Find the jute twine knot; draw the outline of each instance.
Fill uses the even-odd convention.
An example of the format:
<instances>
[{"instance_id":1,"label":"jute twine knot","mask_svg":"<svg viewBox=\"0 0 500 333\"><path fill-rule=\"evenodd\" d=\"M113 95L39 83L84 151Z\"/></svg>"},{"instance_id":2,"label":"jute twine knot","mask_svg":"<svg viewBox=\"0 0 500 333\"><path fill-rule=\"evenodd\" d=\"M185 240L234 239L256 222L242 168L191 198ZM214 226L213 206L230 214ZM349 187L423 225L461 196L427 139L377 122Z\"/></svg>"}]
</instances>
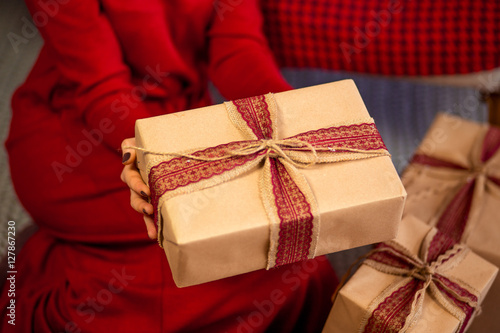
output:
<instances>
[{"instance_id":1,"label":"jute twine knot","mask_svg":"<svg viewBox=\"0 0 500 333\"><path fill-rule=\"evenodd\" d=\"M434 267L431 266L427 264L424 265L419 267L416 267L410 271L408 275L415 278L423 281L427 281L431 280L434 274L436 273Z\"/></svg>"},{"instance_id":2,"label":"jute twine knot","mask_svg":"<svg viewBox=\"0 0 500 333\"><path fill-rule=\"evenodd\" d=\"M475 178L481 175L485 175L486 173L486 165L482 163L478 165L474 165L470 172L472 174L469 176Z\"/></svg>"},{"instance_id":3,"label":"jute twine knot","mask_svg":"<svg viewBox=\"0 0 500 333\"><path fill-rule=\"evenodd\" d=\"M233 155L250 155L262 151L266 151L266 158L281 158L298 168L306 168L315 165L319 160L318 154L316 149L311 143L296 139L285 139L281 140L275 139L262 139L255 142L255 144L251 144L239 150L227 152ZM308 152L312 153L312 156L308 155L304 163L304 155L303 153L300 159L296 155L291 152Z\"/></svg>"}]
</instances>

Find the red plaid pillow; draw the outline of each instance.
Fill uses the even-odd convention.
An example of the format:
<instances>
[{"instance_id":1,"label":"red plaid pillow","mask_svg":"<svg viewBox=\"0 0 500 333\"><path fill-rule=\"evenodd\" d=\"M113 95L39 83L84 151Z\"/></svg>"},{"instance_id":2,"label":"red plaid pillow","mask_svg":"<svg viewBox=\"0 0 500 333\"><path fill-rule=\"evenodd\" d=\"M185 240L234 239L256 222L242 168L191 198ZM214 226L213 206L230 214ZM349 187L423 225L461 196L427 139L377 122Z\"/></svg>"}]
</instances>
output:
<instances>
[{"instance_id":1,"label":"red plaid pillow","mask_svg":"<svg viewBox=\"0 0 500 333\"><path fill-rule=\"evenodd\" d=\"M500 67L500 1L492 0L386 0L370 1L348 0L267 0L262 2L265 21L265 30L271 47L280 65L284 67L305 67L362 72L389 75L434 75L467 73Z\"/></svg>"}]
</instances>

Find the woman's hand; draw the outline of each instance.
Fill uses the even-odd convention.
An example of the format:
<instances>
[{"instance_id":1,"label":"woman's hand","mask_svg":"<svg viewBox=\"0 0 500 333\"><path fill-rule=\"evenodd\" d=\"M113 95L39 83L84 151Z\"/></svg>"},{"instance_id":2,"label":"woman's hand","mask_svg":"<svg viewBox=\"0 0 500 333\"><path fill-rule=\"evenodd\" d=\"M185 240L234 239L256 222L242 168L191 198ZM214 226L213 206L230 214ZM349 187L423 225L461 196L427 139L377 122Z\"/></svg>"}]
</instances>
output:
<instances>
[{"instance_id":1,"label":"woman's hand","mask_svg":"<svg viewBox=\"0 0 500 333\"><path fill-rule=\"evenodd\" d=\"M136 159L136 151L133 149L124 149L124 147L136 145L135 138L130 138L125 140L121 143L124 168L121 174L121 180L127 184L130 189L131 194L130 199L130 203L133 209L142 214L145 222L149 238L153 239L157 239L157 233L153 218L152 219L153 207L147 200L150 195L150 191L147 185L143 181L135 163Z\"/></svg>"}]
</instances>

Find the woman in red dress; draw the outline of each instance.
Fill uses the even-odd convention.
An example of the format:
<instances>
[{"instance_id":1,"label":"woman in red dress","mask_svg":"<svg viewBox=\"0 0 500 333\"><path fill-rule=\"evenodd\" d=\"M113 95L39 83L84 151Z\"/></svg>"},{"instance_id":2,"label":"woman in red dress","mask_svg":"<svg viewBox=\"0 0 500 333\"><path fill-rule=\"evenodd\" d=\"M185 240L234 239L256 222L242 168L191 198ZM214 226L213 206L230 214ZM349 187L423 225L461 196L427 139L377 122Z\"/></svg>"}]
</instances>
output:
<instances>
[{"instance_id":1,"label":"woman in red dress","mask_svg":"<svg viewBox=\"0 0 500 333\"><path fill-rule=\"evenodd\" d=\"M269 271L259 271L197 286L179 289L174 285L164 253L147 235L140 216L129 207L130 191L120 180L121 165L119 147L123 139L134 136L134 123L137 119L209 105L211 101L207 89L209 77L227 100L290 89L279 73L261 31L262 18L256 1L168 0L94 0L90 1L64 0L26 1L45 42L38 59L26 81L16 92L12 99L13 117L6 145L9 155L12 178L17 194L39 229L23 248L17 259L16 296L16 326L9 325L6 319L8 299L4 288L1 301L4 319L2 332L123 332L312 332L320 330L331 306L330 298L337 279L325 257ZM143 201L139 206L151 209ZM141 183L132 187L139 191Z\"/></svg>"}]
</instances>

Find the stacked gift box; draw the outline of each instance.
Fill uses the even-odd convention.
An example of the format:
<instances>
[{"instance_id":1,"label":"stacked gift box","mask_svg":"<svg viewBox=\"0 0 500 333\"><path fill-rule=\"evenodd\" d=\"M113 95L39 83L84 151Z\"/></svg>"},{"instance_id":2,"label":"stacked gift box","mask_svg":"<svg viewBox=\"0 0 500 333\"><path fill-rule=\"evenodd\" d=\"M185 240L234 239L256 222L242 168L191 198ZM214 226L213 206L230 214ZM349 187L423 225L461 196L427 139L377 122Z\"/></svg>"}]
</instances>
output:
<instances>
[{"instance_id":1,"label":"stacked gift box","mask_svg":"<svg viewBox=\"0 0 500 333\"><path fill-rule=\"evenodd\" d=\"M465 244L456 243L448 236L411 215L406 215L402 222L397 238L380 244L371 252L358 270L336 295L335 302L323 332L463 332L478 312L482 301L490 288L499 269L473 252Z\"/></svg>"},{"instance_id":2,"label":"stacked gift box","mask_svg":"<svg viewBox=\"0 0 500 333\"><path fill-rule=\"evenodd\" d=\"M475 260L465 260L450 270L442 273L432 268L432 277L437 281L443 277L465 288L462 293L445 290L439 291L427 288L426 297L416 292L405 298L394 289L394 284L405 289L395 281L406 281L411 278L421 284L424 276L431 277L423 273L420 265L413 266L412 273L399 270L402 262L388 260L390 268L379 264L376 249L338 294L324 332L396 332L400 331L423 332L500 332L497 304L500 299L500 281L494 283L500 261L500 128L467 121L455 116L440 114L436 118L411 160L403 175L403 182L408 193L401 230L395 242L401 244L413 254L420 253L420 261L425 259L422 255L427 246L424 242L416 242L417 228L430 228L443 235L443 256L455 246L462 246L474 252ZM423 298L424 302L421 313L402 310L411 302L413 307ZM474 309L464 306L457 312L447 305L465 301ZM462 298L464 294L477 293L474 302ZM426 267L439 266L438 262L427 262ZM393 243L382 243L378 248L390 247ZM374 283L382 283L374 293Z\"/></svg>"},{"instance_id":3,"label":"stacked gift box","mask_svg":"<svg viewBox=\"0 0 500 333\"><path fill-rule=\"evenodd\" d=\"M457 242L464 242L479 255L495 265L500 267L500 128L468 121L455 116L440 114L435 120L412 159L409 166L403 175L403 181L409 194L405 212L416 216L447 234ZM483 313L471 327L470 332L500 332L497 304L500 299L500 281L496 281L492 287L483 305Z\"/></svg>"}]
</instances>

